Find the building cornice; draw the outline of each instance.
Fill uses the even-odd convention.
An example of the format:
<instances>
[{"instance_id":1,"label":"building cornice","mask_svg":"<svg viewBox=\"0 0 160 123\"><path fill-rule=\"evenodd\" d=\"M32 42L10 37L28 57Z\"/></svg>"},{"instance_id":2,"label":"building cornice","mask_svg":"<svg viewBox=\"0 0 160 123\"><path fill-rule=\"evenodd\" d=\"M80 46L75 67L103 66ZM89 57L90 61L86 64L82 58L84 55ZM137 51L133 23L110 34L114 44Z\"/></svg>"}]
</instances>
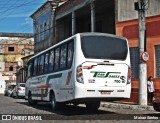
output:
<instances>
[{"instance_id":1,"label":"building cornice","mask_svg":"<svg viewBox=\"0 0 160 123\"><path fill-rule=\"evenodd\" d=\"M10 33L0 32L0 37L33 37L33 33Z\"/></svg>"}]
</instances>

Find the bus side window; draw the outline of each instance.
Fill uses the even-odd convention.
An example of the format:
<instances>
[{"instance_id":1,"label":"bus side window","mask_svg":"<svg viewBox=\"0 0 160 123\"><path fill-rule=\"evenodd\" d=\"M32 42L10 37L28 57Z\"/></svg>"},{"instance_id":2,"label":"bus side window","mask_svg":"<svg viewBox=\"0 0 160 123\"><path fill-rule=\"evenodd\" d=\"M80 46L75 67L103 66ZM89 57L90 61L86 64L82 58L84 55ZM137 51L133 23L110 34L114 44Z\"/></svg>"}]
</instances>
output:
<instances>
[{"instance_id":1,"label":"bus side window","mask_svg":"<svg viewBox=\"0 0 160 123\"><path fill-rule=\"evenodd\" d=\"M44 71L45 73L48 72L48 65L49 57L49 53L46 53L45 56L45 60Z\"/></svg>"},{"instance_id":2,"label":"bus side window","mask_svg":"<svg viewBox=\"0 0 160 123\"><path fill-rule=\"evenodd\" d=\"M60 62L60 69L65 69L66 67L66 63L67 49L67 44L65 44L61 46L61 54L60 59L61 57Z\"/></svg>"},{"instance_id":3,"label":"bus side window","mask_svg":"<svg viewBox=\"0 0 160 123\"><path fill-rule=\"evenodd\" d=\"M32 71L33 64L34 63L30 62L28 68L27 74L27 78L33 75L32 74L33 69Z\"/></svg>"},{"instance_id":4,"label":"bus side window","mask_svg":"<svg viewBox=\"0 0 160 123\"><path fill-rule=\"evenodd\" d=\"M38 56L37 61L38 62L37 65L37 75L40 74L40 68L41 70L40 65L41 56Z\"/></svg>"},{"instance_id":5,"label":"bus side window","mask_svg":"<svg viewBox=\"0 0 160 123\"><path fill-rule=\"evenodd\" d=\"M54 65L54 50L52 50L50 51L49 60L49 72L53 71Z\"/></svg>"},{"instance_id":6,"label":"bus side window","mask_svg":"<svg viewBox=\"0 0 160 123\"><path fill-rule=\"evenodd\" d=\"M55 51L55 65L54 69L55 71L59 69L59 64L60 56L59 58L60 54L60 48L57 48Z\"/></svg>"},{"instance_id":7,"label":"bus side window","mask_svg":"<svg viewBox=\"0 0 160 123\"><path fill-rule=\"evenodd\" d=\"M41 75L44 71L44 54L42 54L40 60L40 64L39 68L40 66L40 71L39 71Z\"/></svg>"},{"instance_id":8,"label":"bus side window","mask_svg":"<svg viewBox=\"0 0 160 123\"><path fill-rule=\"evenodd\" d=\"M67 60L67 68L70 68L72 64L73 59L74 45L73 41L72 41L68 43L68 52L67 57L68 55Z\"/></svg>"},{"instance_id":9,"label":"bus side window","mask_svg":"<svg viewBox=\"0 0 160 123\"><path fill-rule=\"evenodd\" d=\"M37 73L37 58L35 58L34 61L34 66L33 75L36 75Z\"/></svg>"}]
</instances>

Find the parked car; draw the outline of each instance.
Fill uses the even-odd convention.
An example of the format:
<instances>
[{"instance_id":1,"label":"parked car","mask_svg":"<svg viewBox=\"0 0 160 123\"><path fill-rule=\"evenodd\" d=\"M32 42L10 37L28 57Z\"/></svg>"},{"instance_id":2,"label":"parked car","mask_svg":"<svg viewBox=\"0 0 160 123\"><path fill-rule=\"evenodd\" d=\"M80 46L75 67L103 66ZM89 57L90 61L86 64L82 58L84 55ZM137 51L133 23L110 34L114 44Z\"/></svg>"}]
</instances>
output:
<instances>
[{"instance_id":1,"label":"parked car","mask_svg":"<svg viewBox=\"0 0 160 123\"><path fill-rule=\"evenodd\" d=\"M11 96L12 93L14 88L15 88L16 85L7 85L4 91L4 96Z\"/></svg>"},{"instance_id":2,"label":"parked car","mask_svg":"<svg viewBox=\"0 0 160 123\"><path fill-rule=\"evenodd\" d=\"M154 110L160 112L160 95L156 95L155 97L154 95L153 102L153 106Z\"/></svg>"},{"instance_id":3,"label":"parked car","mask_svg":"<svg viewBox=\"0 0 160 123\"><path fill-rule=\"evenodd\" d=\"M16 86L15 86L11 94L11 97L16 98L17 96L16 90Z\"/></svg>"},{"instance_id":4,"label":"parked car","mask_svg":"<svg viewBox=\"0 0 160 123\"><path fill-rule=\"evenodd\" d=\"M25 83L18 83L14 89L13 88L12 97L16 98L14 97L25 97Z\"/></svg>"}]
</instances>

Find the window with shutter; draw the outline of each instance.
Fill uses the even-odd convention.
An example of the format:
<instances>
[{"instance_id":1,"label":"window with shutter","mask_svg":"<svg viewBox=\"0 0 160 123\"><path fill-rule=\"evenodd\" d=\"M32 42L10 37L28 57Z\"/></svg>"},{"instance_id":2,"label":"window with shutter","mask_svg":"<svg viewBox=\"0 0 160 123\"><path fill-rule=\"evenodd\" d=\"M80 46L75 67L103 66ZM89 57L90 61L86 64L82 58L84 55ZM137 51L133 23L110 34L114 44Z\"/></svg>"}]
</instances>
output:
<instances>
[{"instance_id":1,"label":"window with shutter","mask_svg":"<svg viewBox=\"0 0 160 123\"><path fill-rule=\"evenodd\" d=\"M140 59L139 51L138 47L132 47L131 49L130 47L130 52L131 66L132 74L132 78L137 78L138 80L139 76L139 62L140 64L139 57Z\"/></svg>"},{"instance_id":2,"label":"window with shutter","mask_svg":"<svg viewBox=\"0 0 160 123\"><path fill-rule=\"evenodd\" d=\"M156 59L155 63L156 61L156 77L159 78L160 76L160 45L156 45L158 46L155 46L155 51Z\"/></svg>"}]
</instances>

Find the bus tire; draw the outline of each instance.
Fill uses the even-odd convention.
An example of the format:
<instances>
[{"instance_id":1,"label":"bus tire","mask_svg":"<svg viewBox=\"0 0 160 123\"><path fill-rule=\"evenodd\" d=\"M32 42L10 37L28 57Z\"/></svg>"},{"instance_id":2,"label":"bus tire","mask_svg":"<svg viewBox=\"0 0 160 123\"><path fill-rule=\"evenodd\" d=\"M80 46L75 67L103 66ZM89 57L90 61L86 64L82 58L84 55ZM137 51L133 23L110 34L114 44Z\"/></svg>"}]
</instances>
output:
<instances>
[{"instance_id":1,"label":"bus tire","mask_svg":"<svg viewBox=\"0 0 160 123\"><path fill-rule=\"evenodd\" d=\"M59 109L60 107L60 105L56 100L54 92L51 92L50 95L50 99L52 110L55 111Z\"/></svg>"},{"instance_id":2,"label":"bus tire","mask_svg":"<svg viewBox=\"0 0 160 123\"><path fill-rule=\"evenodd\" d=\"M76 102L73 102L74 107L75 106L78 106L80 104Z\"/></svg>"},{"instance_id":3,"label":"bus tire","mask_svg":"<svg viewBox=\"0 0 160 123\"><path fill-rule=\"evenodd\" d=\"M36 100L32 100L32 96L31 92L29 92L28 97L28 101L29 105L36 105L37 103L37 101Z\"/></svg>"},{"instance_id":4,"label":"bus tire","mask_svg":"<svg viewBox=\"0 0 160 123\"><path fill-rule=\"evenodd\" d=\"M154 110L160 112L160 105L156 104L153 103L153 106Z\"/></svg>"},{"instance_id":5,"label":"bus tire","mask_svg":"<svg viewBox=\"0 0 160 123\"><path fill-rule=\"evenodd\" d=\"M96 101L94 102L86 102L85 104L87 109L90 110L95 111L99 109L100 105L100 101Z\"/></svg>"}]
</instances>

